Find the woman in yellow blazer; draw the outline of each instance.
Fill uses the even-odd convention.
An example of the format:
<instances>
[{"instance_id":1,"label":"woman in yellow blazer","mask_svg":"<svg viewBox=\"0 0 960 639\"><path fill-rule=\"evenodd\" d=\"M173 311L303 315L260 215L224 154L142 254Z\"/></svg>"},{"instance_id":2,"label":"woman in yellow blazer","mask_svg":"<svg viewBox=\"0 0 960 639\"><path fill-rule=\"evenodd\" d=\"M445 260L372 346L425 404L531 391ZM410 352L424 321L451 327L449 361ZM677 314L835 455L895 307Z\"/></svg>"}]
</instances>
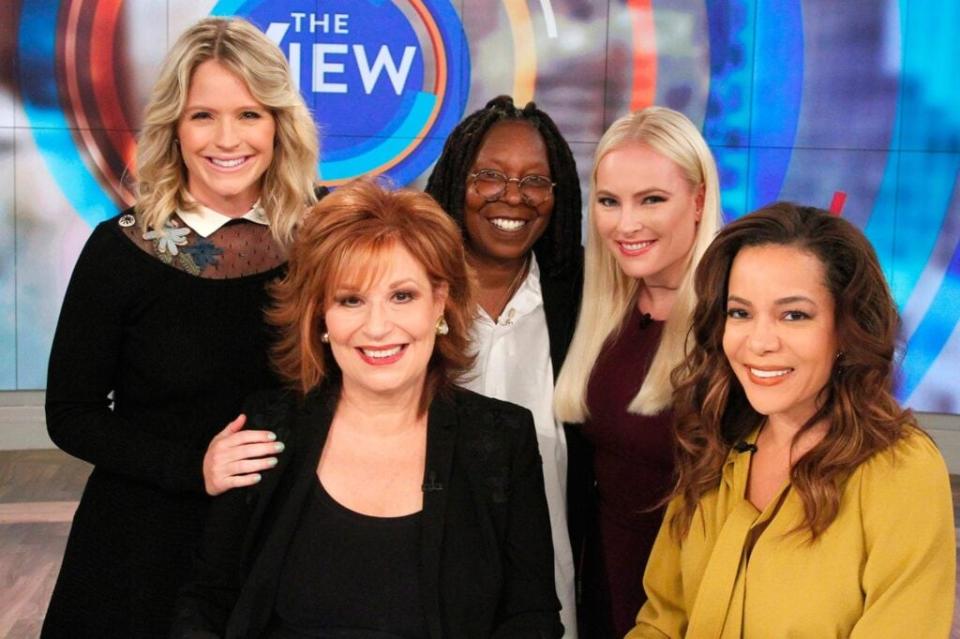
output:
<instances>
[{"instance_id":1,"label":"woman in yellow blazer","mask_svg":"<svg viewBox=\"0 0 960 639\"><path fill-rule=\"evenodd\" d=\"M891 393L897 313L874 252L866 238L850 223L817 209L781 203L768 206L725 227L705 254L696 273L697 306L692 329L695 346L674 375L679 446L677 484L643 578L648 598L627 638L885 638L949 636L955 594L955 540L949 478L942 456L908 411L901 410Z\"/></svg>"}]
</instances>

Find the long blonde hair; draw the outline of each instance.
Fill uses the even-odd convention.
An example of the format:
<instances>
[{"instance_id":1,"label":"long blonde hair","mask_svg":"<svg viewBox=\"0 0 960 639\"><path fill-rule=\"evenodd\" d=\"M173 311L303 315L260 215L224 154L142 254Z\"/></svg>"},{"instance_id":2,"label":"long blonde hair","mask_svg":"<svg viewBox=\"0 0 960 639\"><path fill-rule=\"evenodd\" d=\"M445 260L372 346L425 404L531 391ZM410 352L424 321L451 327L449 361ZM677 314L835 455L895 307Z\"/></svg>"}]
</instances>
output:
<instances>
[{"instance_id":1,"label":"long blonde hair","mask_svg":"<svg viewBox=\"0 0 960 639\"><path fill-rule=\"evenodd\" d=\"M713 156L698 130L686 116L669 108L654 106L623 116L611 125L600 140L595 156L591 178L590 220L585 255L585 278L580 314L571 346L558 379L554 402L557 417L564 422L584 422L589 415L586 403L586 389L594 364L607 340L617 331L634 304L641 282L624 274L611 252L606 248L595 227L595 201L597 166L609 152L628 144L642 144L677 164L693 189L703 189L703 208L688 266L680 284L674 304L663 330L660 343L640 390L629 406L630 412L648 415L658 414L670 406L673 389L669 373L682 361L686 351L686 341L696 300L693 283L695 267L721 225L719 181Z\"/></svg>"},{"instance_id":2,"label":"long blonde hair","mask_svg":"<svg viewBox=\"0 0 960 639\"><path fill-rule=\"evenodd\" d=\"M292 81L287 61L278 47L249 22L236 18L207 18L198 22L181 35L165 58L146 109L137 149L138 184L136 209L144 228L160 229L175 210L190 210L195 206L187 192L187 173L176 142L179 119L184 109L192 75L200 63L214 59L242 79L255 99L269 109L276 122L274 157L263 177L260 201L269 220L274 237L281 246L289 245L295 228L308 207L316 201L314 190L319 144L317 132L313 119Z\"/></svg>"}]
</instances>

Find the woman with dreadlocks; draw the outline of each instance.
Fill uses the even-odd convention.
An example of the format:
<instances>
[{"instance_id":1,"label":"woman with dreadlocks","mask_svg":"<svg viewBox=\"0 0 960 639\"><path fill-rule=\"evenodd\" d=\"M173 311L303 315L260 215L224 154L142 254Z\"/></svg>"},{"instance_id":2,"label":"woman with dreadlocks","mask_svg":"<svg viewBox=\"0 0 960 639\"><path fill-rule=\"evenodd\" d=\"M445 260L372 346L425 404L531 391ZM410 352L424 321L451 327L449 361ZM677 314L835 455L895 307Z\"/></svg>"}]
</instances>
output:
<instances>
[{"instance_id":1,"label":"woman with dreadlocks","mask_svg":"<svg viewBox=\"0 0 960 639\"><path fill-rule=\"evenodd\" d=\"M477 275L479 310L471 331L477 355L468 389L524 406L534 414L551 519L557 593L563 607L561 614L568 638L576 636L573 563L566 514L567 447L562 425L555 419L551 403L551 391L573 333L582 283L581 194L573 153L550 117L531 102L521 109L507 96L499 96L463 120L449 136L425 188L460 226L465 236L468 258Z\"/></svg>"}]
</instances>

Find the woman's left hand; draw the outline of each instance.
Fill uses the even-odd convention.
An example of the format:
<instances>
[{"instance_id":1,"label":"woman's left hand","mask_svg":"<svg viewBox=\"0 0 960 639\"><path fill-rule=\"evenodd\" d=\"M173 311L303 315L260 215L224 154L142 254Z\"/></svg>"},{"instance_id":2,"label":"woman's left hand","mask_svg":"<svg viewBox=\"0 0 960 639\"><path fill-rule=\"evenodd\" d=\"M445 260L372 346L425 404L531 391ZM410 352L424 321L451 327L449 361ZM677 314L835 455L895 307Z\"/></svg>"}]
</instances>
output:
<instances>
[{"instance_id":1,"label":"woman's left hand","mask_svg":"<svg viewBox=\"0 0 960 639\"><path fill-rule=\"evenodd\" d=\"M261 479L260 471L271 469L277 464L278 460L274 455L284 450L284 443L276 441L276 436L273 432L264 430L242 430L247 418L241 414L211 440L203 460L203 473L206 492L211 496L215 496L234 488L253 485Z\"/></svg>"}]
</instances>

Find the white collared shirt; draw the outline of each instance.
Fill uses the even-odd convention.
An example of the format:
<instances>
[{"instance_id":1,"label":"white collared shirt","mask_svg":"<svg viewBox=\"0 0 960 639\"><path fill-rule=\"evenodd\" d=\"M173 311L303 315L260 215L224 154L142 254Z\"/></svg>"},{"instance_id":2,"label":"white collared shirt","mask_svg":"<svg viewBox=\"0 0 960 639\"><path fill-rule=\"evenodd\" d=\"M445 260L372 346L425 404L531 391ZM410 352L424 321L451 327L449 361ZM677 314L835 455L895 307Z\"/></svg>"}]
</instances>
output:
<instances>
[{"instance_id":1,"label":"white collared shirt","mask_svg":"<svg viewBox=\"0 0 960 639\"><path fill-rule=\"evenodd\" d=\"M471 337L477 356L465 387L484 395L514 403L529 409L533 413L539 449L543 463L543 471L554 549L556 589L562 606L561 615L566 638L575 639L577 635L574 583L574 567L567 526L566 493L567 448L562 426L554 417L552 403L554 382L549 337L543 304L539 267L532 253L529 273L506 306L496 322L481 308L472 326Z\"/></svg>"},{"instance_id":2,"label":"white collared shirt","mask_svg":"<svg viewBox=\"0 0 960 639\"><path fill-rule=\"evenodd\" d=\"M253 204L250 210L240 217L231 217L218 212L197 202L195 210L187 211L178 210L177 214L186 225L200 236L206 238L234 219L244 219L262 225L269 226L270 223L258 201Z\"/></svg>"}]
</instances>

